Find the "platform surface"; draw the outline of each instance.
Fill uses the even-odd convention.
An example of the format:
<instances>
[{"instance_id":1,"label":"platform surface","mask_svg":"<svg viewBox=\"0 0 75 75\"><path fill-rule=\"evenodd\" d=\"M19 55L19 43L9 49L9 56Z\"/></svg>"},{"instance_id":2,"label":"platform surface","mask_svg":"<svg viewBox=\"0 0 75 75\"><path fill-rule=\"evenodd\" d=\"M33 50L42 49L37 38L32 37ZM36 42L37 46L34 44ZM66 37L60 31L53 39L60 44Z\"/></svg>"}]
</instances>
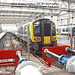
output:
<instances>
[{"instance_id":1,"label":"platform surface","mask_svg":"<svg viewBox=\"0 0 75 75\"><path fill-rule=\"evenodd\" d=\"M70 47L70 37L69 37L66 35L57 35L57 43L60 44L65 45L69 45ZM73 46L74 48L74 36L72 39Z\"/></svg>"}]
</instances>

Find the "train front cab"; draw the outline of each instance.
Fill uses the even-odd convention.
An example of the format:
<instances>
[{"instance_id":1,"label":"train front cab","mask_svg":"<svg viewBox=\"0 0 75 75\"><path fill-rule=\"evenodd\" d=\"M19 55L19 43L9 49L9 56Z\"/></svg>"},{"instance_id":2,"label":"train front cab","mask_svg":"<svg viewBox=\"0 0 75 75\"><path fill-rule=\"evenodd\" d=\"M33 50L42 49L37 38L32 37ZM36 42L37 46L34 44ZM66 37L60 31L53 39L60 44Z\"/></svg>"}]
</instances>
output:
<instances>
[{"instance_id":1,"label":"train front cab","mask_svg":"<svg viewBox=\"0 0 75 75\"><path fill-rule=\"evenodd\" d=\"M36 51L41 52L42 51L42 47L45 46L56 46L57 44L57 40L56 27L54 23L48 19L42 19L40 20L34 21L32 25L31 23L30 33L31 35L31 39L33 43L33 47L35 50Z\"/></svg>"}]
</instances>

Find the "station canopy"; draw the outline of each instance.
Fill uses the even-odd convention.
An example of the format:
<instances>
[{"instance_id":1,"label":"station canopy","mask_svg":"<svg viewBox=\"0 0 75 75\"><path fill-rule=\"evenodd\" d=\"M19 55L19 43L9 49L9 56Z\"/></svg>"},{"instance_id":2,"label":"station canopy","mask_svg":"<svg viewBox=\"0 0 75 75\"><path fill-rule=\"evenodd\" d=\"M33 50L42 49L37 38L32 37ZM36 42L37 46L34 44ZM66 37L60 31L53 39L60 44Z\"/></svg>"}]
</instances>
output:
<instances>
[{"instance_id":1,"label":"station canopy","mask_svg":"<svg viewBox=\"0 0 75 75\"><path fill-rule=\"evenodd\" d=\"M51 18L54 17L59 17L64 15L66 16L63 16L68 18L68 15L66 14L71 13L72 16L70 17L75 18L75 13L74 15L75 11L75 0L0 0L0 23L3 24L17 24L18 25L26 23L32 21L36 19L45 17L46 16L50 16ZM58 22L58 19L57 20Z\"/></svg>"}]
</instances>

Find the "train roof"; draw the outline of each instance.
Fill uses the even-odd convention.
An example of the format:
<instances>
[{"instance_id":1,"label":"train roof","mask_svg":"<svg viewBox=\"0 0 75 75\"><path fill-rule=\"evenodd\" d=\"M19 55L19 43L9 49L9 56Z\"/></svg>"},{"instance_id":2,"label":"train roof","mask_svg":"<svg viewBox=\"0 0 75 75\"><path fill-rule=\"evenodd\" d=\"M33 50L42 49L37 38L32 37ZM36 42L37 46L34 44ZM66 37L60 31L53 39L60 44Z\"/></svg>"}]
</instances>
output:
<instances>
[{"instance_id":1,"label":"train roof","mask_svg":"<svg viewBox=\"0 0 75 75\"><path fill-rule=\"evenodd\" d=\"M42 19L38 19L31 22L29 22L23 25L24 26L28 25L32 23L34 23L38 21L45 20L51 20L46 18L40 18Z\"/></svg>"},{"instance_id":2,"label":"train roof","mask_svg":"<svg viewBox=\"0 0 75 75\"><path fill-rule=\"evenodd\" d=\"M50 19L46 18L40 18L42 19L38 19L31 22L29 22L21 26L22 27L26 26L27 25L31 25L29 24L34 23L38 21L44 20L48 20L52 21Z\"/></svg>"},{"instance_id":3,"label":"train roof","mask_svg":"<svg viewBox=\"0 0 75 75\"><path fill-rule=\"evenodd\" d=\"M36 21L47 20L51 20L46 18L42 18L40 19L34 20L33 23L38 22Z\"/></svg>"},{"instance_id":4,"label":"train roof","mask_svg":"<svg viewBox=\"0 0 75 75\"><path fill-rule=\"evenodd\" d=\"M68 25L64 26L60 26L56 28L66 28L71 27L75 27L75 25Z\"/></svg>"},{"instance_id":5,"label":"train roof","mask_svg":"<svg viewBox=\"0 0 75 75\"><path fill-rule=\"evenodd\" d=\"M68 27L75 27L75 25L71 25Z\"/></svg>"}]
</instances>

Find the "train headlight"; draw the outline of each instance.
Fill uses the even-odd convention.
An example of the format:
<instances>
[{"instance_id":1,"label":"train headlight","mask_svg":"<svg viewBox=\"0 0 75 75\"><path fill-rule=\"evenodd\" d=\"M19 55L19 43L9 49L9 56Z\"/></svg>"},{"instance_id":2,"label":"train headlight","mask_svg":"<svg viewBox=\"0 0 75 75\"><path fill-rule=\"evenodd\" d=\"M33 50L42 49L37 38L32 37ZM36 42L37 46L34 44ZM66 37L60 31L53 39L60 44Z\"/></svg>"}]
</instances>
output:
<instances>
[{"instance_id":1,"label":"train headlight","mask_svg":"<svg viewBox=\"0 0 75 75\"><path fill-rule=\"evenodd\" d=\"M40 39L41 38L37 38L38 42Z\"/></svg>"}]
</instances>

